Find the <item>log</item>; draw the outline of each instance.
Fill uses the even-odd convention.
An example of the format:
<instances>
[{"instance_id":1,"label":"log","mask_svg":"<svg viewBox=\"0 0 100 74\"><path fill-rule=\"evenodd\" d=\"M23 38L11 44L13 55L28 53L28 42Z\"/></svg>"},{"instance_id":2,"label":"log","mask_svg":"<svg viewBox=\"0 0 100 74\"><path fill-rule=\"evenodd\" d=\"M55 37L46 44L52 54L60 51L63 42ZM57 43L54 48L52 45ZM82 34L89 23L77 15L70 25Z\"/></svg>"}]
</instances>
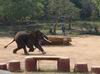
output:
<instances>
[{"instance_id":1,"label":"log","mask_svg":"<svg viewBox=\"0 0 100 74\"><path fill-rule=\"evenodd\" d=\"M48 38L51 42L52 43L44 42L43 41L42 45L71 45L72 40L71 37L61 36L48 36Z\"/></svg>"}]
</instances>

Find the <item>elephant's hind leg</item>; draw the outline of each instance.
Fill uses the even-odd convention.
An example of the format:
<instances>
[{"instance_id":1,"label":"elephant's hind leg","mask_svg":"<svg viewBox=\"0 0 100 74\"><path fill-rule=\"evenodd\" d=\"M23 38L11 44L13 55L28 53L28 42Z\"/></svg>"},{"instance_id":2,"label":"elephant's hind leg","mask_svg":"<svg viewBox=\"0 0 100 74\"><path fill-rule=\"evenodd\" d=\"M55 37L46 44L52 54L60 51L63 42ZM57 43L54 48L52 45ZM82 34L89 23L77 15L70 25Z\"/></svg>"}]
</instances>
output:
<instances>
[{"instance_id":1,"label":"elephant's hind leg","mask_svg":"<svg viewBox=\"0 0 100 74\"><path fill-rule=\"evenodd\" d=\"M26 49L26 47L22 48L24 49L24 53L25 55L29 55L29 54Z\"/></svg>"},{"instance_id":2,"label":"elephant's hind leg","mask_svg":"<svg viewBox=\"0 0 100 74\"><path fill-rule=\"evenodd\" d=\"M20 48L15 48L13 51L14 54L16 54L18 50L22 49Z\"/></svg>"},{"instance_id":3,"label":"elephant's hind leg","mask_svg":"<svg viewBox=\"0 0 100 74\"><path fill-rule=\"evenodd\" d=\"M29 48L29 52L34 52L34 48Z\"/></svg>"},{"instance_id":4,"label":"elephant's hind leg","mask_svg":"<svg viewBox=\"0 0 100 74\"><path fill-rule=\"evenodd\" d=\"M29 52L33 52L34 50L34 49L33 45L29 45L27 44L28 49L29 47Z\"/></svg>"}]
</instances>

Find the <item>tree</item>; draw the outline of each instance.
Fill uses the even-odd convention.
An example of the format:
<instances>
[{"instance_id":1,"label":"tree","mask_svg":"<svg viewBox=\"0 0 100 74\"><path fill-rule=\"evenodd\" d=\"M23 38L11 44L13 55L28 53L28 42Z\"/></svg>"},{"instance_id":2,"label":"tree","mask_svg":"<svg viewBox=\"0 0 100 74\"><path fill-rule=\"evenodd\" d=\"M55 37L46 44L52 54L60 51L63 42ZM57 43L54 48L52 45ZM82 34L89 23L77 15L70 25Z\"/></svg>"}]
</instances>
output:
<instances>
[{"instance_id":1,"label":"tree","mask_svg":"<svg viewBox=\"0 0 100 74\"><path fill-rule=\"evenodd\" d=\"M64 23L65 22L69 22L70 23L72 19L78 19L79 17L79 10L80 12L79 8L75 7L75 5L71 2L68 0L48 0L49 2L48 7L48 11L49 13L48 14L49 16L52 20L53 21L57 22L60 18L61 20L61 17L64 17L65 19ZM71 24L69 24L69 29L71 29Z\"/></svg>"},{"instance_id":2,"label":"tree","mask_svg":"<svg viewBox=\"0 0 100 74\"><path fill-rule=\"evenodd\" d=\"M81 9L82 7L81 0L69 0L73 3L74 3L77 8Z\"/></svg>"},{"instance_id":3,"label":"tree","mask_svg":"<svg viewBox=\"0 0 100 74\"><path fill-rule=\"evenodd\" d=\"M35 18L41 15L42 13L43 15L42 7L43 9L43 5L41 4L43 0L0 0L1 5L0 6L0 15L5 16L6 16L7 19L10 19L8 20L12 22L13 20L13 22L22 20L27 18L27 17L31 19L31 18Z\"/></svg>"},{"instance_id":4,"label":"tree","mask_svg":"<svg viewBox=\"0 0 100 74\"><path fill-rule=\"evenodd\" d=\"M68 0L49 0L49 6L48 4L49 12L49 16L53 17L54 16L57 18L59 18L63 16L67 17L67 19L70 15L71 16L74 18L78 17L79 10L76 6L75 8L75 5Z\"/></svg>"},{"instance_id":5,"label":"tree","mask_svg":"<svg viewBox=\"0 0 100 74\"><path fill-rule=\"evenodd\" d=\"M93 8L92 10L93 7L90 1L91 0L81 0L82 8L80 14L81 19L83 20L90 19L91 15L92 17Z\"/></svg>"},{"instance_id":6,"label":"tree","mask_svg":"<svg viewBox=\"0 0 100 74\"><path fill-rule=\"evenodd\" d=\"M91 2L95 5L98 17L100 16L100 0L91 0Z\"/></svg>"},{"instance_id":7,"label":"tree","mask_svg":"<svg viewBox=\"0 0 100 74\"><path fill-rule=\"evenodd\" d=\"M92 19L95 18L93 19L97 18L98 12L97 8L96 7L92 1L93 0L69 0L72 2L79 8L81 9L80 14L80 18L83 20L90 19ZM94 0L94 1L95 1L96 0Z\"/></svg>"},{"instance_id":8,"label":"tree","mask_svg":"<svg viewBox=\"0 0 100 74\"><path fill-rule=\"evenodd\" d=\"M43 19L47 20L48 18L48 7L49 1L48 0L44 0L43 4L44 6L44 10L43 8L44 13L43 17L46 17Z\"/></svg>"}]
</instances>

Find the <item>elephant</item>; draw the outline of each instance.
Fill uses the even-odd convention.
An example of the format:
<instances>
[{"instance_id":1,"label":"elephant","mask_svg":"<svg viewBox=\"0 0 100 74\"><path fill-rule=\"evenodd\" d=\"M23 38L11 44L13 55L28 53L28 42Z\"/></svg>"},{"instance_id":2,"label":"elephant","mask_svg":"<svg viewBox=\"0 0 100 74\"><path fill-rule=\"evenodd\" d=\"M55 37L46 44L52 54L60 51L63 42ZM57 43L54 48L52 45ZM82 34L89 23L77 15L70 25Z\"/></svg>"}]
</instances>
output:
<instances>
[{"instance_id":1,"label":"elephant","mask_svg":"<svg viewBox=\"0 0 100 74\"><path fill-rule=\"evenodd\" d=\"M32 46L34 46L39 49L42 53L42 54L46 54L46 53L41 46L41 42L45 41L50 43L51 41L47 39L49 38L40 31L41 30L35 30L37 31L28 32L30 33L24 32L17 32L13 40L5 46L3 47L5 48L9 47L7 46L9 45L15 41L17 45L17 49L16 47L13 51L14 54L19 50L23 48L25 56L26 55L30 54L27 52L26 46L27 47L29 48L29 52L33 52L34 51L34 47Z\"/></svg>"}]
</instances>

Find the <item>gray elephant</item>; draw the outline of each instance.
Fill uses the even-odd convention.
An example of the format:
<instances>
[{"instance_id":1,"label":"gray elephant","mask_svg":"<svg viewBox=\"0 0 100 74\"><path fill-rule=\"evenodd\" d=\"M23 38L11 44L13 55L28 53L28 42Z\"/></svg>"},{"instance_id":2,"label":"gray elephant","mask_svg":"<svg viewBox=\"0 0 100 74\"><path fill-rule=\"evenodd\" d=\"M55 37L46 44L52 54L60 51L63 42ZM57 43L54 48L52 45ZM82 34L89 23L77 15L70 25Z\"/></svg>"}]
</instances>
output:
<instances>
[{"instance_id":1,"label":"gray elephant","mask_svg":"<svg viewBox=\"0 0 100 74\"><path fill-rule=\"evenodd\" d=\"M3 47L5 48L9 47L7 46L9 45L15 41L17 45L17 49L16 47L13 51L13 53L15 53L19 50L23 48L24 50L25 55L26 55L30 54L28 53L26 47L30 48L29 49L29 52L33 52L34 51L34 47L32 46L34 46L40 50L43 54L47 54L46 53L41 46L41 42L45 41L50 42L52 41L49 41L47 36L42 33L41 31L37 30L35 31L33 31L29 33L25 32L20 32L16 33L16 34L13 40L11 41L13 42L11 42L5 46Z\"/></svg>"}]
</instances>

